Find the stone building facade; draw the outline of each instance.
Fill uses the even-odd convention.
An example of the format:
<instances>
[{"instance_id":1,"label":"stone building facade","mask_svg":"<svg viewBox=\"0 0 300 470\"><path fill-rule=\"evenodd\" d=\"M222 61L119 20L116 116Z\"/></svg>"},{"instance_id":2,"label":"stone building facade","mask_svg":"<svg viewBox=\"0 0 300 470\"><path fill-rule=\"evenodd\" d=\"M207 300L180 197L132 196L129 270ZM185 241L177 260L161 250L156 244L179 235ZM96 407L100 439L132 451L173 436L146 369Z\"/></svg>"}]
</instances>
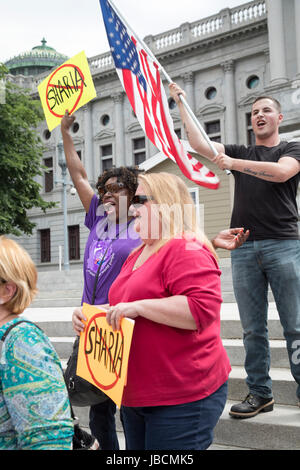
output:
<instances>
[{"instance_id":1,"label":"stone building facade","mask_svg":"<svg viewBox=\"0 0 300 470\"><path fill-rule=\"evenodd\" d=\"M254 0L231 9L226 8L212 16L190 23L185 23L174 29L155 36L146 36L145 41L171 77L186 90L189 104L212 140L228 143L250 144L253 140L250 118L251 105L255 97L266 94L274 96L281 102L284 116L281 132L284 138L291 140L300 140L300 30L296 23L300 16L300 0ZM133 113L128 100L122 89L109 52L88 59L98 96L76 113L77 118L72 131L74 142L88 174L89 181L94 185L99 174L105 169L111 166L138 164L147 171L157 172L164 171L180 175L188 185L198 206L202 225L207 235L211 238L219 231L229 226L234 190L233 178L215 168L202 157L196 157L220 176L221 184L217 191L209 190L196 185L181 175L177 165L158 152L145 136ZM30 215L36 226L32 237L22 237L20 241L31 254L40 270L57 269L59 261L59 247L63 245L62 185L54 180L61 178L58 155L61 136L59 127L50 134L45 122L40 125L39 132L46 149L43 158L48 169L40 179L45 199L59 202L58 206L45 215L33 210ZM88 233L84 225L84 214L78 195L67 195L69 248L71 269L82 264L85 243ZM169 104L176 131L188 147L175 103L170 99ZM36 93L36 87L50 72L46 72L31 78L32 93ZM219 257L228 257L228 252L220 250Z\"/></svg>"}]
</instances>

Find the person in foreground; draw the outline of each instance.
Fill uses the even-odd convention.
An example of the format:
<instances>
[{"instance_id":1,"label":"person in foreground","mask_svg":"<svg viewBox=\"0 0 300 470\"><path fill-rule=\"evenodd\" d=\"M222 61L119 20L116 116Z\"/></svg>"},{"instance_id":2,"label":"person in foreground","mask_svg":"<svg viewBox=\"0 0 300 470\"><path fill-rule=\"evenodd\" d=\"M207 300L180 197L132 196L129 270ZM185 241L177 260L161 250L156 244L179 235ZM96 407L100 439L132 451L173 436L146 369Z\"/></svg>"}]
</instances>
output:
<instances>
[{"instance_id":1,"label":"person in foreground","mask_svg":"<svg viewBox=\"0 0 300 470\"><path fill-rule=\"evenodd\" d=\"M30 304L36 293L37 274L36 269L28 253L14 241L1 236L0 241L0 339L11 325L18 324L9 331L4 341L0 343L0 450L72 450L73 427L68 396L59 359L47 336L36 326L28 321L20 323L20 315Z\"/></svg>"},{"instance_id":2,"label":"person in foreground","mask_svg":"<svg viewBox=\"0 0 300 470\"><path fill-rule=\"evenodd\" d=\"M177 450L182 449L203 450L209 447L213 439L213 431L225 406L227 394L227 381L230 370L230 364L220 337L220 313L221 299L220 272L213 246L197 227L195 208L187 188L179 177L165 173L141 175L132 208L135 218L135 229L142 241L141 245L129 255L119 275L110 288L107 320L114 330L119 329L122 317L135 318L135 324L128 366L127 384L124 390L121 413L125 434L127 450Z\"/></svg>"},{"instance_id":3,"label":"person in foreground","mask_svg":"<svg viewBox=\"0 0 300 470\"><path fill-rule=\"evenodd\" d=\"M227 169L232 172L235 180L235 195L231 226L241 225L251 230L248 241L231 254L234 293L237 301L244 335L246 382L250 392L242 402L231 407L230 415L235 418L250 418L261 412L272 411L274 403L270 373L270 353L267 323L268 301L268 287L270 286L274 297L286 341L291 371L297 385L297 397L300 404L300 366L297 354L300 342L300 245L298 225L297 191L300 179L300 142L285 142L280 140L279 127L283 119L280 103L271 96L263 96L256 98L252 106L251 121L256 141L256 146L250 146L214 144L219 155L215 157L187 113L179 98L185 92L173 82L170 86L171 95L177 102L190 144L200 154L208 158L215 163L223 170Z\"/></svg>"}]
</instances>

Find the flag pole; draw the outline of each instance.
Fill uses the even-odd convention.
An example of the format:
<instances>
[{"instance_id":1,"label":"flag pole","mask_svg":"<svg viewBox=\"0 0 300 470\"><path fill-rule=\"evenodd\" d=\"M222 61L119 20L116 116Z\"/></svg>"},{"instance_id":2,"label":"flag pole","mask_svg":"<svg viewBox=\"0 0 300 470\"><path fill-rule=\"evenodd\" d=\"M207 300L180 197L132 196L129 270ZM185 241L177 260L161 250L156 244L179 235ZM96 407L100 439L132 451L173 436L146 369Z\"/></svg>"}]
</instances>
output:
<instances>
[{"instance_id":1,"label":"flag pole","mask_svg":"<svg viewBox=\"0 0 300 470\"><path fill-rule=\"evenodd\" d=\"M173 83L173 81L157 59L144 41L140 39L138 35L134 32L116 6L112 0L109 0L109 2L126 27L133 32L138 42L140 42L147 53L157 64L160 70L164 75L169 84ZM209 138L201 124L196 117L185 99L180 93L179 98L185 107L188 113L195 124L201 133L201 134L209 146L215 157L219 154ZM226 170L227 175L232 173L228 170Z\"/></svg>"}]
</instances>

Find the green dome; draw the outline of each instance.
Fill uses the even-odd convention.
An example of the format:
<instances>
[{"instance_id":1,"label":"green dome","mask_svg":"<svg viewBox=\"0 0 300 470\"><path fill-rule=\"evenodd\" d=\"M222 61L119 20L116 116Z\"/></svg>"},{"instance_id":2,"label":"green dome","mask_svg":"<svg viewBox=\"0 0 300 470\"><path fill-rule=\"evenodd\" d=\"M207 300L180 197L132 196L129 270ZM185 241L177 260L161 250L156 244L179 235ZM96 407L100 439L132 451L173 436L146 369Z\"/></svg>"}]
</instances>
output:
<instances>
[{"instance_id":1,"label":"green dome","mask_svg":"<svg viewBox=\"0 0 300 470\"><path fill-rule=\"evenodd\" d=\"M19 74L27 76L30 75L37 75L60 65L68 59L68 57L64 55L59 53L54 49L46 45L47 41L43 38L40 45L33 47L30 51L22 53L15 57L7 61L5 64L11 74L15 75L19 75Z\"/></svg>"}]
</instances>

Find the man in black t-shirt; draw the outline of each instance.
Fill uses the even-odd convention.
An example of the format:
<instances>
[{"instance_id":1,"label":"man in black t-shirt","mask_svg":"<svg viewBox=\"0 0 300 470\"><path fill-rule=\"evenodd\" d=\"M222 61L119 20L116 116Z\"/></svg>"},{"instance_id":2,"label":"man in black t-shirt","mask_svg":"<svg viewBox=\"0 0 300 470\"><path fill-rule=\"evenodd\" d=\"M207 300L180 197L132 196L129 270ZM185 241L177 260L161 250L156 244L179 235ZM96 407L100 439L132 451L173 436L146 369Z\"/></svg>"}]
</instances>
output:
<instances>
[{"instance_id":1,"label":"man in black t-shirt","mask_svg":"<svg viewBox=\"0 0 300 470\"><path fill-rule=\"evenodd\" d=\"M279 127L283 119L280 103L272 97L265 96L257 98L252 106L251 121L256 140L256 146L224 145L220 143L213 143L219 155L215 156L210 147L187 112L179 97L184 91L174 83L169 86L171 95L177 103L190 145L200 154L211 160L223 170L227 169L231 171L235 180L235 189L234 204L231 221L231 227L243 227L250 230L248 241L231 253L233 284L244 334L246 381L250 392L243 402L232 407L229 415L236 418L249 418L256 415L260 412L273 410L272 382L269 375L270 357L267 324L268 298L268 286L270 285L276 304L285 336L292 374L297 384L297 396L300 404L300 243L298 225L298 212L296 198L300 177L300 142L280 142Z\"/></svg>"}]
</instances>

